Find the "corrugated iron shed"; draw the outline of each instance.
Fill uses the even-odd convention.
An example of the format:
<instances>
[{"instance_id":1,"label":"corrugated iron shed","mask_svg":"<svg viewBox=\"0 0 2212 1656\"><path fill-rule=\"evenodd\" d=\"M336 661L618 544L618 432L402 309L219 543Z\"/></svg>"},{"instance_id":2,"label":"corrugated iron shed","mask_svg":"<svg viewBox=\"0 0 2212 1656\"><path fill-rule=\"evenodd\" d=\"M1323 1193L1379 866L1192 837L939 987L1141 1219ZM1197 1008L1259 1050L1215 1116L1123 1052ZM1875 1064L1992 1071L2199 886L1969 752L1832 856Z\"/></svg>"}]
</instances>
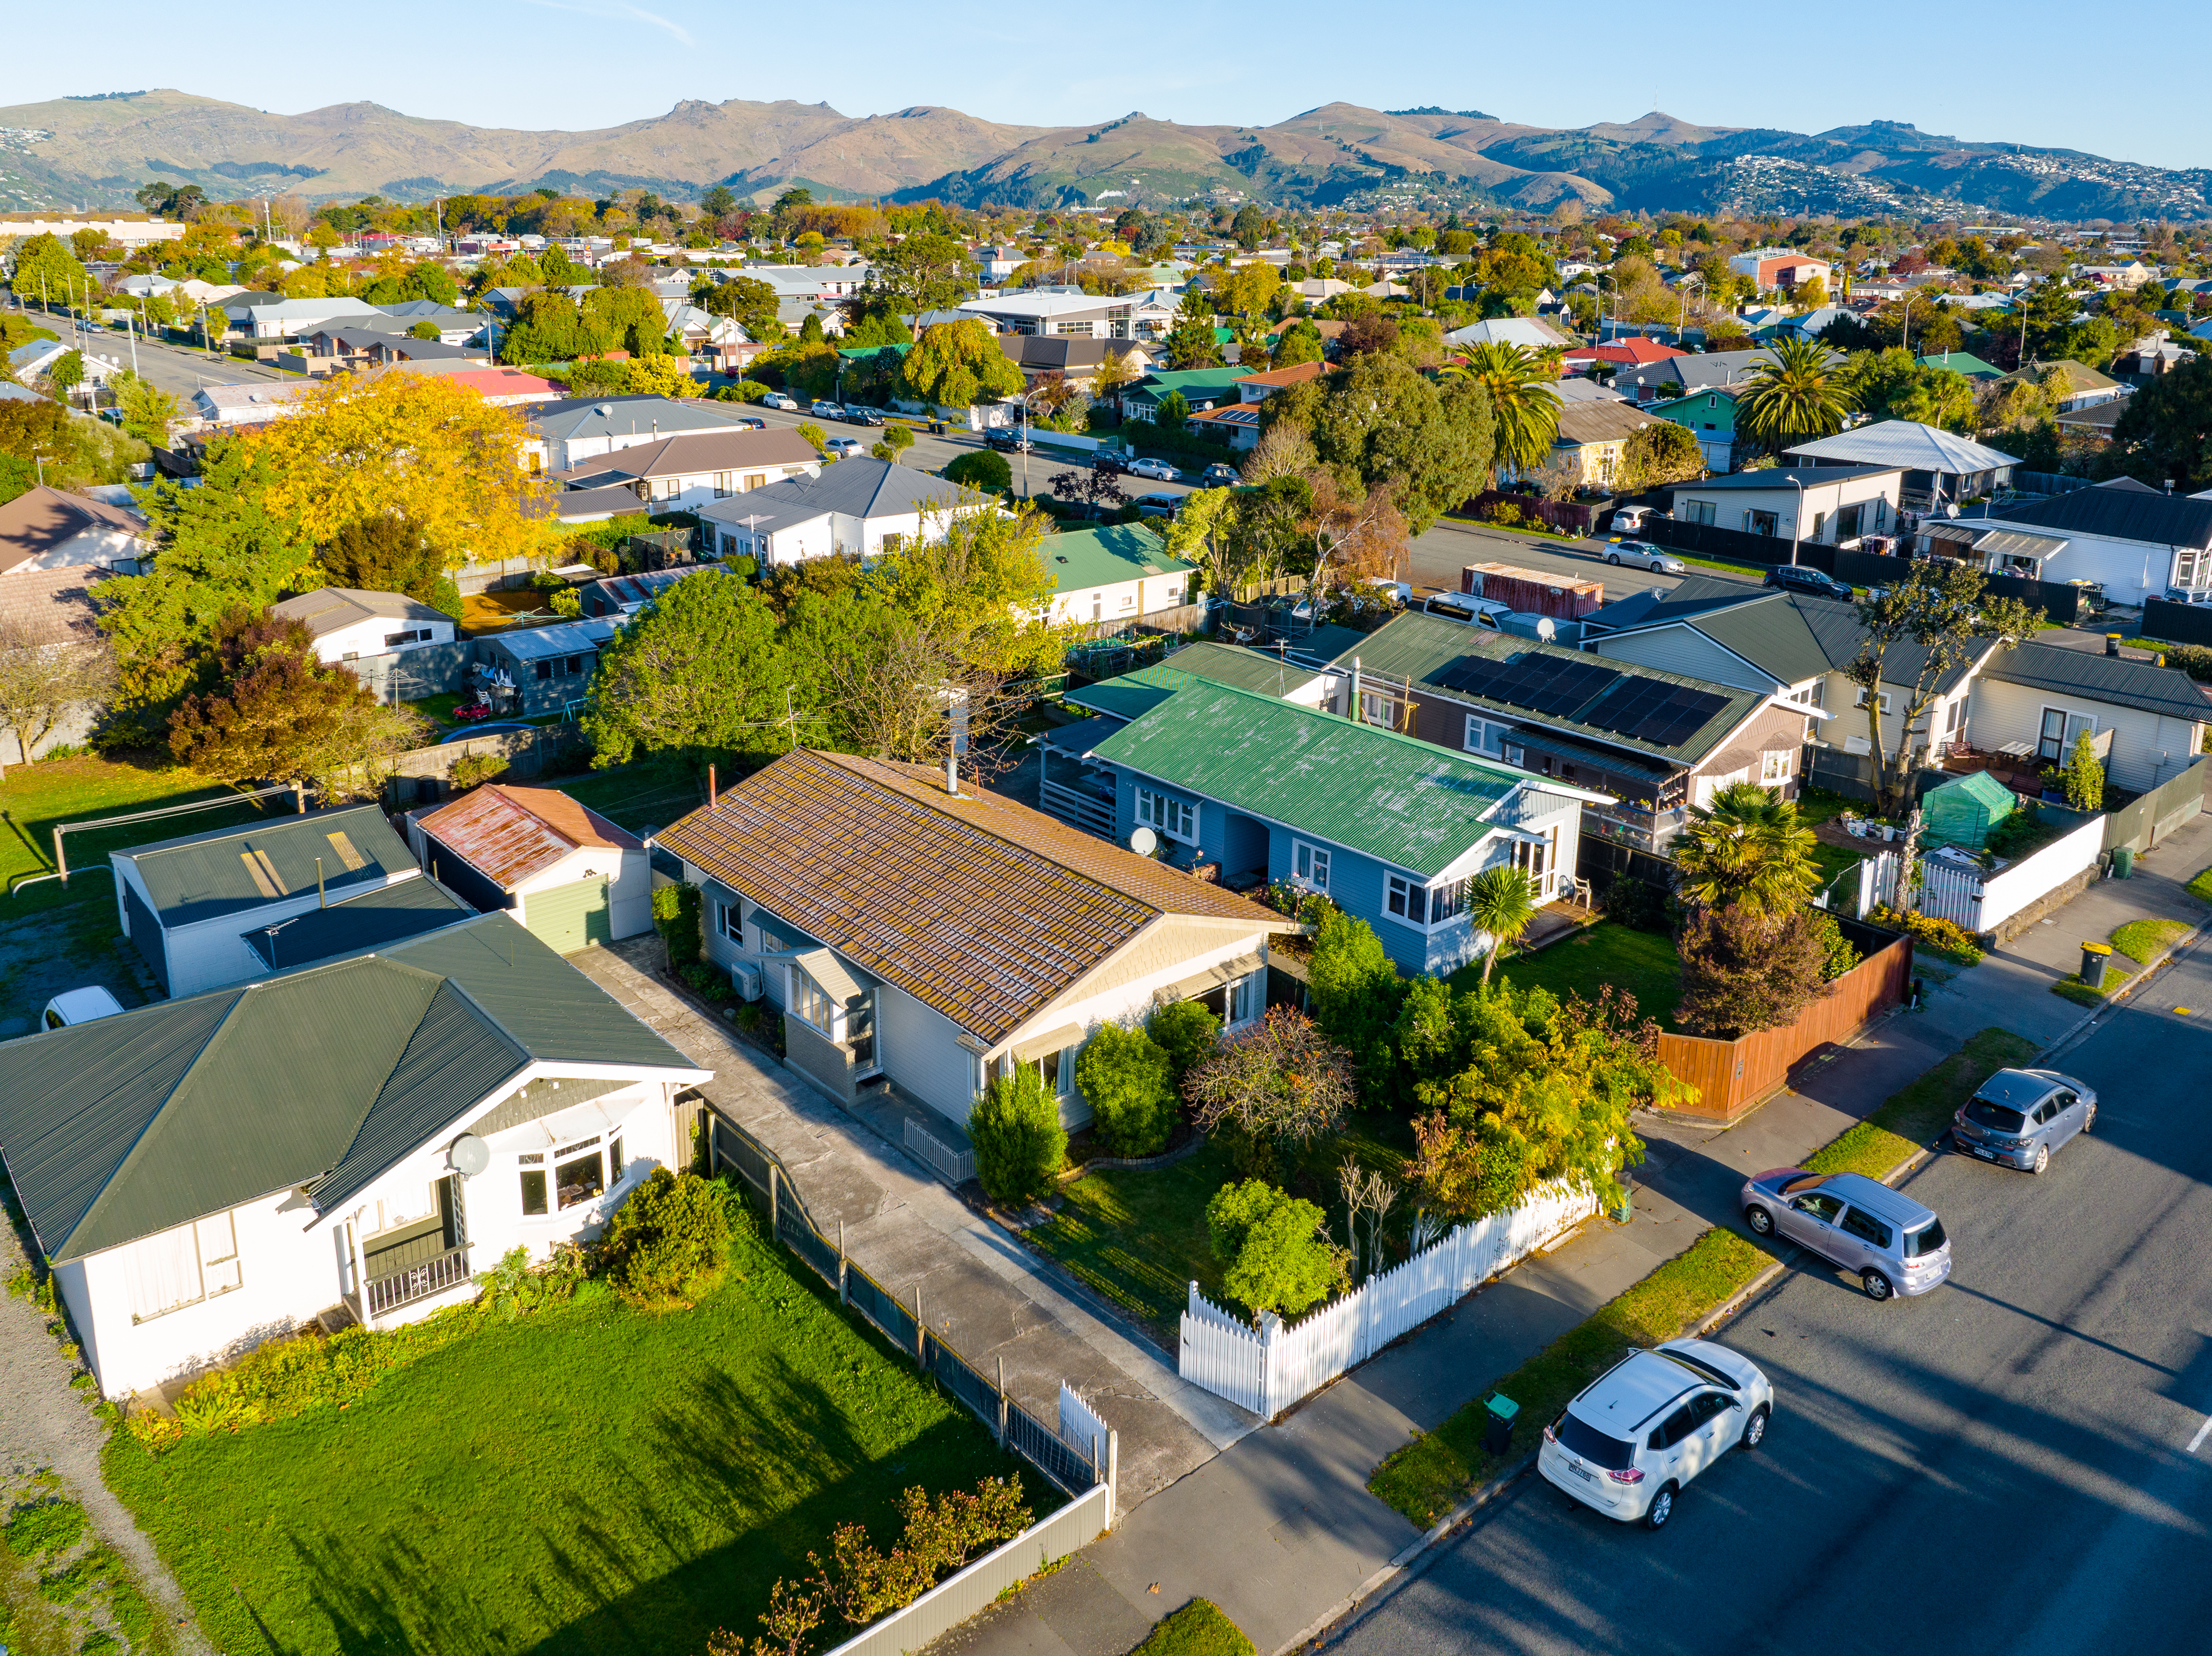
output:
<instances>
[{"instance_id":1,"label":"corrugated iron shed","mask_svg":"<svg viewBox=\"0 0 2212 1656\"><path fill-rule=\"evenodd\" d=\"M165 930L246 910L316 889L319 857L325 891L349 890L414 870L414 858L374 804L278 817L240 828L220 829L112 852L113 860L134 864Z\"/></svg>"},{"instance_id":2,"label":"corrugated iron shed","mask_svg":"<svg viewBox=\"0 0 2212 1656\"><path fill-rule=\"evenodd\" d=\"M511 891L524 880L556 864L577 849L641 850L643 841L557 790L485 784L449 804L415 818L422 830L502 889Z\"/></svg>"}]
</instances>

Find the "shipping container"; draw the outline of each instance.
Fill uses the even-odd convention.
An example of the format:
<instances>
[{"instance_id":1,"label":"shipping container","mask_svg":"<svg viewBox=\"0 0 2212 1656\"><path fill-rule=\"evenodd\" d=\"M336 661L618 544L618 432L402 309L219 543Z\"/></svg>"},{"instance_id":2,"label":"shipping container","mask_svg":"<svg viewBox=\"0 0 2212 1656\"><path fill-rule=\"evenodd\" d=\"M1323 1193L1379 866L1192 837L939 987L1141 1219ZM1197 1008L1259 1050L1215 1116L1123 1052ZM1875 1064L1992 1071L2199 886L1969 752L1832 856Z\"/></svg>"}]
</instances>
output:
<instances>
[{"instance_id":1,"label":"shipping container","mask_svg":"<svg viewBox=\"0 0 2212 1656\"><path fill-rule=\"evenodd\" d=\"M1484 562L1463 567L1461 592L1505 604L1513 610L1546 615L1562 621L1580 620L1604 604L1603 582L1532 570L1495 562Z\"/></svg>"}]
</instances>

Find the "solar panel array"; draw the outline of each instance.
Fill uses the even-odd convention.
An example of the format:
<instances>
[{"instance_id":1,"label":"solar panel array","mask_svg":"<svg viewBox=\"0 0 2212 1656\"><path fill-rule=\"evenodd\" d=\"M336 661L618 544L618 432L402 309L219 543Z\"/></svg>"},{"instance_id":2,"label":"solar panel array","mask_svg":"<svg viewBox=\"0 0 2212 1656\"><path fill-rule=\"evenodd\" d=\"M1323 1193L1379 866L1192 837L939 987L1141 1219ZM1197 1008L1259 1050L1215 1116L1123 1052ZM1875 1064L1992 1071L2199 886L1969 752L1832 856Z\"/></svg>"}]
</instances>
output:
<instances>
[{"instance_id":1,"label":"solar panel array","mask_svg":"<svg viewBox=\"0 0 2212 1656\"><path fill-rule=\"evenodd\" d=\"M1445 688L1462 690L1553 718L1571 715L1610 683L1625 676L1618 670L1557 657L1531 652L1514 660L1495 660L1480 654L1468 656L1435 676L1434 682Z\"/></svg>"},{"instance_id":2,"label":"solar panel array","mask_svg":"<svg viewBox=\"0 0 2212 1656\"><path fill-rule=\"evenodd\" d=\"M1581 722L1660 747L1674 747L1697 731L1728 703L1727 696L1643 677L1624 677L1583 714Z\"/></svg>"}]
</instances>

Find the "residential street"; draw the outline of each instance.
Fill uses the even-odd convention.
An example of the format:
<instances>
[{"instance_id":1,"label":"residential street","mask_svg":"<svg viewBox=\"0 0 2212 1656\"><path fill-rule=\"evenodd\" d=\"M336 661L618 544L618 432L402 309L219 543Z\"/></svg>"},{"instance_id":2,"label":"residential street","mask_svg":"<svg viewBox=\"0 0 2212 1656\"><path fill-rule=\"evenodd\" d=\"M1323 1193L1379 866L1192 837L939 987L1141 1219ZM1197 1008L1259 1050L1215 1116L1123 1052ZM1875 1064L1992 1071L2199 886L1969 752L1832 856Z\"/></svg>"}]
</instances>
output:
<instances>
[{"instance_id":1,"label":"residential street","mask_svg":"<svg viewBox=\"0 0 2212 1656\"><path fill-rule=\"evenodd\" d=\"M2211 1052L2212 961L2200 946L2052 1061L2100 1093L2096 1134L2069 1144L2040 1180L1942 1155L1909 1182L1911 1193L1944 1216L1959 1263L1951 1283L1921 1300L1875 1305L1840 1273L1800 1264L1718 1336L1764 1366L1778 1392L1774 1428L1759 1453L1733 1456L1692 1485L1663 1535L1619 1526L1571 1502L1534 1475L1340 1641L1346 1652L1769 1652L1809 1629L1826 1644L2021 1653L2182 1649L2212 1606L2203 1538L2212 1519L2212 1456L2203 1453L2212 1386L2212 1285L2203 1271L2203 1239L2212 1222L2212 1125L2201 1107Z\"/></svg>"},{"instance_id":2,"label":"residential street","mask_svg":"<svg viewBox=\"0 0 2212 1656\"><path fill-rule=\"evenodd\" d=\"M293 383L300 377L240 358L212 355L202 350L154 341L141 334L136 341L137 372L155 386L188 401L203 384ZM121 329L103 327L98 332L81 329L74 341L92 354L113 359L127 368L132 364L132 340ZM65 343L72 342L72 320L64 314L44 315L33 305L23 312L27 319L54 332Z\"/></svg>"}]
</instances>

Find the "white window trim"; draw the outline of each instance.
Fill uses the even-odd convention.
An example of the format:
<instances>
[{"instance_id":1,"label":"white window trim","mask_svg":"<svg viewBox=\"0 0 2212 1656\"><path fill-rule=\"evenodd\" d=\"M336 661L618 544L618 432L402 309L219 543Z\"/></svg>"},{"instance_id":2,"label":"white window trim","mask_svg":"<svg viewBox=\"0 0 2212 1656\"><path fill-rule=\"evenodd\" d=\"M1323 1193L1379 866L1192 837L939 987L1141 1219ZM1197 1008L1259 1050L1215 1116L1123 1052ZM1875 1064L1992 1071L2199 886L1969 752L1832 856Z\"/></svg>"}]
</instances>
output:
<instances>
[{"instance_id":1,"label":"white window trim","mask_svg":"<svg viewBox=\"0 0 2212 1656\"><path fill-rule=\"evenodd\" d=\"M787 1011L828 1040L837 1040L838 1006L834 998L802 968L794 962L788 968ZM819 1022L814 1014L819 1010Z\"/></svg>"},{"instance_id":2,"label":"white window trim","mask_svg":"<svg viewBox=\"0 0 2212 1656\"><path fill-rule=\"evenodd\" d=\"M1760 782L1765 786L1787 782L1791 777L1791 755L1787 750L1776 751L1771 750L1762 753Z\"/></svg>"},{"instance_id":3,"label":"white window trim","mask_svg":"<svg viewBox=\"0 0 2212 1656\"><path fill-rule=\"evenodd\" d=\"M1323 895L1328 895L1332 874L1332 847L1299 840L1293 840L1291 858L1291 883ZM1306 860L1308 872L1299 872L1301 854Z\"/></svg>"},{"instance_id":4,"label":"white window trim","mask_svg":"<svg viewBox=\"0 0 2212 1656\"><path fill-rule=\"evenodd\" d=\"M1864 686L1856 686L1853 706L1855 710L1864 710L1867 705L1868 693ZM1880 692L1880 707L1881 714L1886 717L1891 713L1893 699L1890 692Z\"/></svg>"},{"instance_id":5,"label":"white window trim","mask_svg":"<svg viewBox=\"0 0 2212 1656\"><path fill-rule=\"evenodd\" d=\"M1139 823L1153 828L1160 836L1194 846L1198 843L1198 811L1196 803L1182 799L1163 791L1139 784L1133 786L1135 816Z\"/></svg>"},{"instance_id":6,"label":"white window trim","mask_svg":"<svg viewBox=\"0 0 2212 1656\"><path fill-rule=\"evenodd\" d=\"M1430 934L1467 922L1463 900L1452 913L1437 919L1436 912L1439 899L1449 900L1467 883L1462 879L1447 878L1425 883L1409 876L1390 873L1385 875L1383 916L1396 925ZM1424 893L1422 920L1414 920L1389 908L1391 897L1401 890L1408 893L1417 889Z\"/></svg>"},{"instance_id":7,"label":"white window trim","mask_svg":"<svg viewBox=\"0 0 2212 1656\"><path fill-rule=\"evenodd\" d=\"M1467 751L1502 758L1507 734L1511 727L1499 722L1480 715L1466 715L1463 749ZM1488 738L1488 744L1485 745L1484 738Z\"/></svg>"},{"instance_id":8,"label":"white window trim","mask_svg":"<svg viewBox=\"0 0 2212 1656\"><path fill-rule=\"evenodd\" d=\"M234 1212L227 1210L134 1241L125 1267L130 1300L135 1301L140 1297L137 1283L137 1253L151 1244L183 1235L183 1240L171 1244L182 1250L188 1243L193 1273L187 1285L196 1290L167 1304L142 1312L134 1302L130 1314L134 1326L202 1303L242 1287L242 1266L237 1241ZM221 1234L210 1237L209 1231L221 1226ZM228 1253L212 1251L228 1246Z\"/></svg>"},{"instance_id":9,"label":"white window trim","mask_svg":"<svg viewBox=\"0 0 2212 1656\"><path fill-rule=\"evenodd\" d=\"M552 1224L564 1215L603 1200L617 1191L631 1163L623 1155L624 1127L619 1123L610 1130L564 1145L538 1151L520 1152L516 1156L516 1194L521 1222L527 1225ZM587 1154L594 1155L599 1164L600 1183L597 1192L564 1204L559 1197L558 1168L573 1165ZM523 1175L536 1174L544 1178L546 1212L530 1213L522 1193Z\"/></svg>"}]
</instances>

